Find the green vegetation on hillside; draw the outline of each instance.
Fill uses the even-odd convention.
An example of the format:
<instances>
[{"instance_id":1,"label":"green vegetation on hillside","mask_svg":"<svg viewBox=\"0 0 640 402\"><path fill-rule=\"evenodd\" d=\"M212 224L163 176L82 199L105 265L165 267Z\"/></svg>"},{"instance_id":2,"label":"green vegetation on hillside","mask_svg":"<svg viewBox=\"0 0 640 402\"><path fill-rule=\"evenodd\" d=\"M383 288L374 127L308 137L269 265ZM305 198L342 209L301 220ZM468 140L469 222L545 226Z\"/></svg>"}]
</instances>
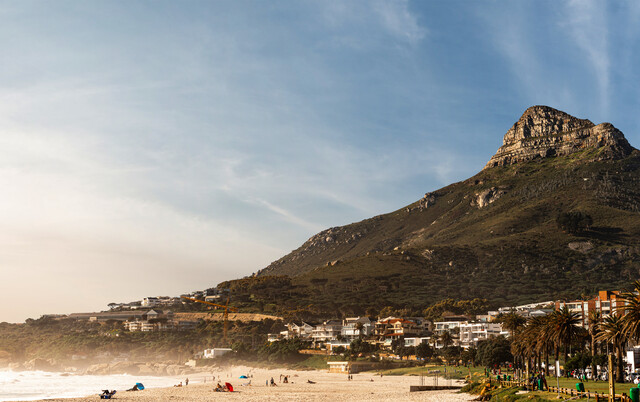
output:
<instances>
[{"instance_id":1,"label":"green vegetation on hillside","mask_svg":"<svg viewBox=\"0 0 640 402\"><path fill-rule=\"evenodd\" d=\"M232 288L232 300L247 308L296 316L313 315L353 315L390 308L418 312L447 297L456 300L487 299L492 307L566 298L587 297L602 289L623 289L626 284L640 275L640 157L637 151L623 160L592 161L594 150L587 149L565 157L545 158L537 161L487 169L469 179L428 194L422 200L394 212L323 232L254 277L222 283L219 287Z\"/></svg>"}]
</instances>

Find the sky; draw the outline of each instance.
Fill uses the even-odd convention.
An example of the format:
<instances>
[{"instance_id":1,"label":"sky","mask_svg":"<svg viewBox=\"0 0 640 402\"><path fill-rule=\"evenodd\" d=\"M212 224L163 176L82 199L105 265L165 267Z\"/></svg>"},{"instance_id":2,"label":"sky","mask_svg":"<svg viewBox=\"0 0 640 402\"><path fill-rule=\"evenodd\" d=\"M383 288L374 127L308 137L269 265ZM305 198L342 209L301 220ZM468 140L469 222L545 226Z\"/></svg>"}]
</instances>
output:
<instances>
[{"instance_id":1,"label":"sky","mask_svg":"<svg viewBox=\"0 0 640 402\"><path fill-rule=\"evenodd\" d=\"M640 147L640 3L631 1L411 1L407 0L293 1L0 1L0 321L20 322L43 314L100 311L110 302L129 302L148 296L178 295L249 275L298 247L316 232L396 210L421 198L424 193L477 174L501 144L503 135L529 106L544 104L596 123L611 122L624 133L631 144Z\"/></svg>"}]
</instances>

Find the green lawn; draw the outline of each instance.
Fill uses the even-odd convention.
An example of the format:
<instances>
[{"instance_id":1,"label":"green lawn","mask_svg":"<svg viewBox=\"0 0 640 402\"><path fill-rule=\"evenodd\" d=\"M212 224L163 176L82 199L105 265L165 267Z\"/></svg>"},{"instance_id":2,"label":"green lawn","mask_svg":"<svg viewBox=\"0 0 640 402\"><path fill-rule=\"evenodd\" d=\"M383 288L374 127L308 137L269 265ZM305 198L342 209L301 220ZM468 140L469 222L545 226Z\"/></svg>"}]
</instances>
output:
<instances>
[{"instance_id":1,"label":"green lawn","mask_svg":"<svg viewBox=\"0 0 640 402\"><path fill-rule=\"evenodd\" d=\"M437 375L443 379L445 376L445 367L447 373L445 378L458 379L466 379L471 371L472 381L482 381L485 377L484 367L472 367L470 368L460 367L428 365L426 366L401 368L385 370L381 371L385 375L412 375L417 376L422 374L433 376ZM588 381L584 383L586 391L602 393L608 394L608 382L604 381ZM561 377L559 380L559 386L565 388L576 389L575 384L580 381L574 378L568 378ZM637 386L632 383L615 383L616 394L626 393L629 396L629 389ZM544 391L528 394L540 397L546 396L548 398L552 395ZM557 382L555 377L547 377L548 386L556 386ZM513 375L513 373L503 371L503 374ZM492 380L496 377L492 375Z\"/></svg>"},{"instance_id":2,"label":"green lawn","mask_svg":"<svg viewBox=\"0 0 640 402\"><path fill-rule=\"evenodd\" d=\"M601 392L608 393L608 382L602 381L595 382L591 381L587 381L589 382L584 382L585 390L593 392ZM615 386L616 394L626 393L628 396L629 392L629 389L637 387L634 383L616 383ZM579 382L577 379L573 378L566 379L564 377L559 379L560 387L576 389L575 384ZM548 377L547 380L549 386L556 386L556 377Z\"/></svg>"}]
</instances>

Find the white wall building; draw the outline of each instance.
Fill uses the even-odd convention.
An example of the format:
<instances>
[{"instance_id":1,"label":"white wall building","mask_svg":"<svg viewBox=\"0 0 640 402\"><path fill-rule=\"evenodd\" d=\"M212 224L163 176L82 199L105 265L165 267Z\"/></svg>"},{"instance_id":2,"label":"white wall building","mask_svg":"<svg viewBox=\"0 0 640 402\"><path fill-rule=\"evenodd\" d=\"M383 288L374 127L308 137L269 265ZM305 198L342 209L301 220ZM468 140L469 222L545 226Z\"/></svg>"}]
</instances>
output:
<instances>
[{"instance_id":1,"label":"white wall building","mask_svg":"<svg viewBox=\"0 0 640 402\"><path fill-rule=\"evenodd\" d=\"M460 341L460 346L465 347L476 346L479 341L486 340L492 337L502 335L508 335L507 331L503 331L501 323L479 322L462 322L459 327Z\"/></svg>"},{"instance_id":2,"label":"white wall building","mask_svg":"<svg viewBox=\"0 0 640 402\"><path fill-rule=\"evenodd\" d=\"M203 353L203 357L208 359L222 356L232 351L232 349L228 348L214 348L212 349L205 349Z\"/></svg>"}]
</instances>

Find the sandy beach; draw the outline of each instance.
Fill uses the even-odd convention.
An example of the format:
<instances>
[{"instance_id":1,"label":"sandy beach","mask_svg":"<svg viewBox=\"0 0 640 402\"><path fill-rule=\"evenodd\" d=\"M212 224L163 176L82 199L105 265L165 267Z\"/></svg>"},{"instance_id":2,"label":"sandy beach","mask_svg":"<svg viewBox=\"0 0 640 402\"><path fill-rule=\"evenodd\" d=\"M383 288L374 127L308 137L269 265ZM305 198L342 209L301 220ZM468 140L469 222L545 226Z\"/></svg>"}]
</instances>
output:
<instances>
[{"instance_id":1,"label":"sandy beach","mask_svg":"<svg viewBox=\"0 0 640 402\"><path fill-rule=\"evenodd\" d=\"M214 371L210 373L193 374L190 378L190 385L183 387L149 389L139 392L118 391L114 400L129 401L197 401L223 400L262 401L436 401L440 402L457 401L467 401L473 399L470 395L457 393L457 391L439 391L409 392L409 385L419 385L419 376L381 376L369 373L354 374L350 382L345 374L329 373L325 371L299 371L274 369L270 370L241 367L236 367L226 371ZM233 384L235 392L214 392L213 387L219 380ZM54 401L65 402L76 401L99 400L97 393L101 390L97 390L95 395L81 398L45 399L49 402ZM291 383L280 383L280 374L289 376ZM264 383L273 377L277 384L274 388ZM250 379L239 379L240 375L248 375ZM216 383L212 382L212 375L216 375ZM241 385L251 381L251 385ZM311 385L308 380L316 383ZM445 385L441 379L440 385Z\"/></svg>"}]
</instances>

